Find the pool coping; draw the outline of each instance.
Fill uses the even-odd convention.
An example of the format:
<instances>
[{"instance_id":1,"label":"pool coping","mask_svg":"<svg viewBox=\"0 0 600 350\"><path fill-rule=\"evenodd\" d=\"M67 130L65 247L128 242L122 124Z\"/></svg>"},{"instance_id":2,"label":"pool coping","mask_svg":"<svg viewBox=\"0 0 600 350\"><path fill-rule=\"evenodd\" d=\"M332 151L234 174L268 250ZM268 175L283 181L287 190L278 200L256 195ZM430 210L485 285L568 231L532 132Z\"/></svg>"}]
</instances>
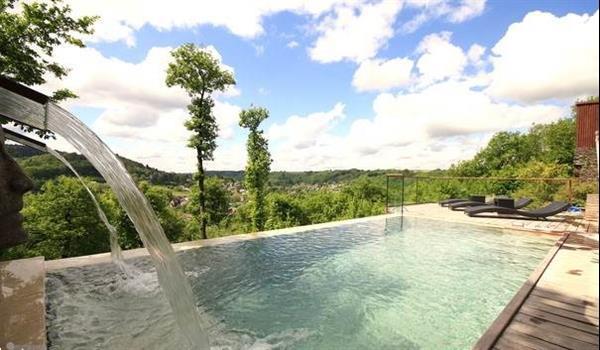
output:
<instances>
[{"instance_id":1,"label":"pool coping","mask_svg":"<svg viewBox=\"0 0 600 350\"><path fill-rule=\"evenodd\" d=\"M0 262L0 349L19 349L42 350L47 348L46 307L45 299L46 295L44 260L43 256L24 259Z\"/></svg>"}]
</instances>

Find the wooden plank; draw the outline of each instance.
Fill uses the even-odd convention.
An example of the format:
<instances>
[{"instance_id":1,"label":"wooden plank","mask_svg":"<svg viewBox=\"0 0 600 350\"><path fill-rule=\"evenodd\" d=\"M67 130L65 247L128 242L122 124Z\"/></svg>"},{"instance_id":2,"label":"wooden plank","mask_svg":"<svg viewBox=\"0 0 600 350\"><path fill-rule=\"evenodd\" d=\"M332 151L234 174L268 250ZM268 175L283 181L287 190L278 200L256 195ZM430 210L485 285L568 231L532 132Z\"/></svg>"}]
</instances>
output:
<instances>
[{"instance_id":1,"label":"wooden plank","mask_svg":"<svg viewBox=\"0 0 600 350\"><path fill-rule=\"evenodd\" d=\"M537 350L562 350L566 349L560 346L559 346L538 338L516 331L512 325L506 329L501 338L507 338L511 341L521 345L527 347Z\"/></svg>"},{"instance_id":2,"label":"wooden plank","mask_svg":"<svg viewBox=\"0 0 600 350\"><path fill-rule=\"evenodd\" d=\"M530 346L525 342L520 342L516 337L512 337L504 335L495 343L494 349L501 350L518 350L522 349L529 350L537 350L536 346Z\"/></svg>"},{"instance_id":3,"label":"wooden plank","mask_svg":"<svg viewBox=\"0 0 600 350\"><path fill-rule=\"evenodd\" d=\"M531 336L568 349L587 350L598 350L598 346L572 338L540 329L539 327L513 320L510 325L510 328L521 333L526 334Z\"/></svg>"},{"instance_id":4,"label":"wooden plank","mask_svg":"<svg viewBox=\"0 0 600 350\"><path fill-rule=\"evenodd\" d=\"M535 295L546 298L551 299L565 303L575 305L585 306L585 307L598 310L598 306L597 301L591 298L587 298L579 296L575 297L570 297L558 292L540 288L536 288L532 291L532 295Z\"/></svg>"},{"instance_id":5,"label":"wooden plank","mask_svg":"<svg viewBox=\"0 0 600 350\"><path fill-rule=\"evenodd\" d=\"M527 315L536 317L550 321L559 324L584 331L592 334L599 335L599 327L591 324L582 322L567 318L543 311L535 309L529 307L524 305L519 312Z\"/></svg>"},{"instance_id":6,"label":"wooden plank","mask_svg":"<svg viewBox=\"0 0 600 350\"><path fill-rule=\"evenodd\" d=\"M588 308L584 306L575 305L535 295L530 295L527 300L535 303L539 303L569 311L577 313L598 319L598 309Z\"/></svg>"},{"instance_id":7,"label":"wooden plank","mask_svg":"<svg viewBox=\"0 0 600 350\"><path fill-rule=\"evenodd\" d=\"M570 234L566 233L555 243L554 247L550 249L543 261L539 264L516 294L488 329L477 342L472 349L476 350L484 350L491 349L504 330L507 328L512 318L518 311L529 295L558 251L568 238Z\"/></svg>"},{"instance_id":8,"label":"wooden plank","mask_svg":"<svg viewBox=\"0 0 600 350\"><path fill-rule=\"evenodd\" d=\"M522 323L527 324L531 326L539 328L541 330L545 330L551 333L564 336L578 340L584 342L598 346L598 335L596 335L558 324L539 318L526 315L522 313L518 313L513 319L514 321L518 321Z\"/></svg>"},{"instance_id":9,"label":"wooden plank","mask_svg":"<svg viewBox=\"0 0 600 350\"><path fill-rule=\"evenodd\" d=\"M578 321L596 326L599 326L597 318L590 317L577 313L558 308L549 306L545 304L538 303L527 300L524 305L532 308L554 314L560 316L572 319Z\"/></svg>"}]
</instances>

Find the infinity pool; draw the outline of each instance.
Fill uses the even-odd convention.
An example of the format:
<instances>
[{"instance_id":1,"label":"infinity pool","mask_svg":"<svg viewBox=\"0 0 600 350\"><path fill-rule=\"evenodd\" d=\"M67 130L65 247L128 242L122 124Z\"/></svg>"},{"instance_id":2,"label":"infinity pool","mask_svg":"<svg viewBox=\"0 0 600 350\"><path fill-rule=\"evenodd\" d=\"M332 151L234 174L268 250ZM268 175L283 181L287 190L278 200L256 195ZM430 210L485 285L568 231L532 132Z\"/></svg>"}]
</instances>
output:
<instances>
[{"instance_id":1,"label":"infinity pool","mask_svg":"<svg viewBox=\"0 0 600 350\"><path fill-rule=\"evenodd\" d=\"M554 239L518 234L508 234L498 230L432 220L405 218L401 226L400 218L382 219L378 218L358 223L195 249L179 254L192 285L198 305L210 326L211 343L214 349L467 349L474 343L508 302L547 252ZM161 293L151 263L145 258L130 260L130 278L110 264L65 269L50 273L47 280L48 336L51 349L181 349L185 344L176 327L166 300Z\"/></svg>"}]
</instances>

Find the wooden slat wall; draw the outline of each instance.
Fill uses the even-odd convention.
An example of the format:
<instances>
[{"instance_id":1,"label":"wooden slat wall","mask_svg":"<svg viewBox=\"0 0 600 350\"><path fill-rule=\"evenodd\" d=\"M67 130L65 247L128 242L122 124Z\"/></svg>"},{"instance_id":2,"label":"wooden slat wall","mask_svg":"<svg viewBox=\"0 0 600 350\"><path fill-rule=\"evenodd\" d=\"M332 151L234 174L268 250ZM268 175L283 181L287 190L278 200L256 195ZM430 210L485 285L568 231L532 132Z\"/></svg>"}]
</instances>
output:
<instances>
[{"instance_id":1,"label":"wooden slat wall","mask_svg":"<svg viewBox=\"0 0 600 350\"><path fill-rule=\"evenodd\" d=\"M585 103L579 103L576 105L577 111L577 138L576 142L577 148L582 148L586 149L595 147L595 133L598 129L599 117L599 102L587 102Z\"/></svg>"}]
</instances>

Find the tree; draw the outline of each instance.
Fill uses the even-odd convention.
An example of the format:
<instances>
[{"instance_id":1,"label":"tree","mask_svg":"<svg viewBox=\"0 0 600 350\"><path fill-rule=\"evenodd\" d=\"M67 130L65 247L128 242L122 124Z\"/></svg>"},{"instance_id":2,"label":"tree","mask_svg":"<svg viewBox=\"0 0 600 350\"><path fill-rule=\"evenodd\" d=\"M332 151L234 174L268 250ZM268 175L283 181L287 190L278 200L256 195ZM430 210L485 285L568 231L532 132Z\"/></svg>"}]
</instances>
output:
<instances>
[{"instance_id":1,"label":"tree","mask_svg":"<svg viewBox=\"0 0 600 350\"><path fill-rule=\"evenodd\" d=\"M245 185L250 197L250 200L253 204L253 212L252 219L254 228L259 231L264 229L266 218L265 204L266 186L269 176L271 160L268 148L268 142L263 135L263 131L258 129L261 122L270 116L265 108L253 107L241 112L239 126L249 129L247 148L248 159L245 171Z\"/></svg>"},{"instance_id":2,"label":"tree","mask_svg":"<svg viewBox=\"0 0 600 350\"><path fill-rule=\"evenodd\" d=\"M28 241L23 245L9 249L5 256L11 258L18 258L43 255L48 259L64 258L105 252L110 250L108 237L109 233L97 214L96 208L86 190L77 179L62 176L57 179L45 183L39 193L29 194L26 198L25 208L22 213L27 219L24 223L25 229L30 236ZM87 182L94 193L99 193L103 190L96 184Z\"/></svg>"},{"instance_id":3,"label":"tree","mask_svg":"<svg viewBox=\"0 0 600 350\"><path fill-rule=\"evenodd\" d=\"M60 79L68 75L68 69L51 59L54 49L60 45L69 44L84 48L84 42L76 35L93 33L92 27L97 17L84 16L79 18L71 18L71 10L69 6L61 4L61 0L52 0L48 2L17 2L21 7L21 12L15 8L16 0L0 0L0 75L6 76L26 85L39 85L46 82L45 76L52 75ZM66 89L61 89L53 93L53 100L60 100L77 96L72 92ZM31 127L21 126L30 131ZM42 135L46 134L38 131Z\"/></svg>"},{"instance_id":4,"label":"tree","mask_svg":"<svg viewBox=\"0 0 600 350\"><path fill-rule=\"evenodd\" d=\"M206 215L208 225L217 225L227 216L231 200L231 194L226 188L223 180L215 177L207 177L205 185ZM197 186L193 186L191 190L191 197L188 206L191 207L190 213L198 215L199 193Z\"/></svg>"},{"instance_id":5,"label":"tree","mask_svg":"<svg viewBox=\"0 0 600 350\"><path fill-rule=\"evenodd\" d=\"M168 240L171 242L178 242L182 240L184 231L185 224L181 216L170 205L171 201L174 197L172 191L167 188L160 186L153 186L145 181L141 181L138 186L148 200L153 210L156 214ZM114 223L118 233L120 246L125 249L130 249L142 247L143 245L138 233L126 212L119 204L114 194L110 191L106 191L100 198L101 204L109 210L110 221Z\"/></svg>"},{"instance_id":6,"label":"tree","mask_svg":"<svg viewBox=\"0 0 600 350\"><path fill-rule=\"evenodd\" d=\"M197 177L199 193L200 229L200 238L206 239L206 224L207 226L205 188L204 184L205 176L203 162L213 160L213 154L216 147L216 140L218 133L218 126L212 111L214 104L212 93L225 90L229 85L235 85L235 81L232 73L222 68L218 60L213 57L207 50L200 48L193 44L188 43L170 52L175 61L168 64L166 83L169 87L180 86L187 92L191 99L188 109L190 117L185 124L186 128L194 133L189 140L188 146L196 150L197 165L198 171Z\"/></svg>"}]
</instances>

